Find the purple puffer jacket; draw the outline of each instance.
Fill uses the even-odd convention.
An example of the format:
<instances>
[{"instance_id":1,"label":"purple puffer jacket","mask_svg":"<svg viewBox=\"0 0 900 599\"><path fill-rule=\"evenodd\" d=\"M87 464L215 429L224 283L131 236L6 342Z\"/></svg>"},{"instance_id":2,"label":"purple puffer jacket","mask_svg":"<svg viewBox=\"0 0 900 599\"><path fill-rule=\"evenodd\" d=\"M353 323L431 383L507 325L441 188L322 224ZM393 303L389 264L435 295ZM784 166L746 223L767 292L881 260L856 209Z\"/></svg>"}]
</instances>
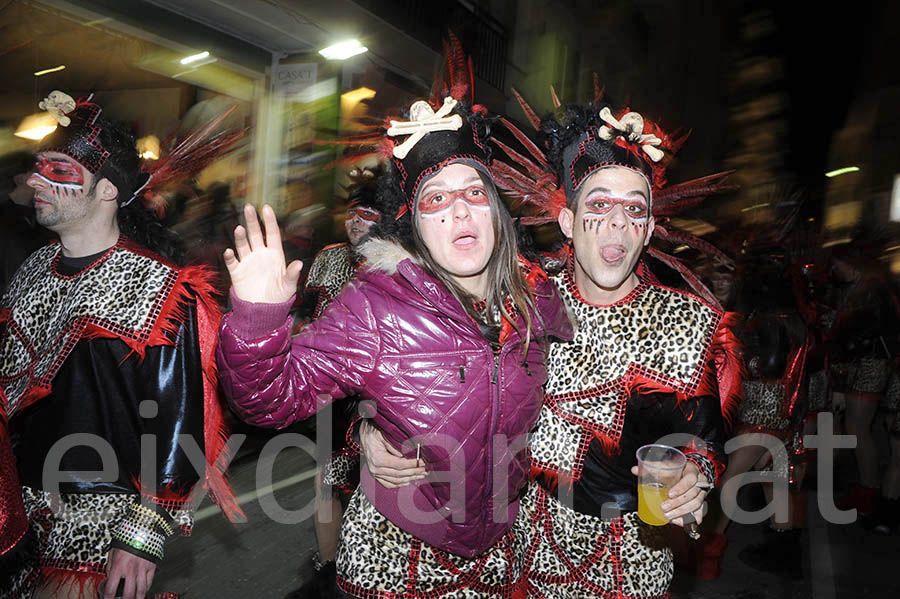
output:
<instances>
[{"instance_id":1,"label":"purple puffer jacket","mask_svg":"<svg viewBox=\"0 0 900 599\"><path fill-rule=\"evenodd\" d=\"M220 379L235 411L246 423L278 429L308 417L325 403L357 393L367 399L368 414L390 442L410 457L415 457L418 444L430 474L424 479L401 489L388 489L373 480L366 468L362 468L362 488L373 505L396 525L433 546L468 558L480 554L497 541L510 527L518 511L518 497L528 475L529 465L524 436L532 427L539 412L546 375L542 337L570 340L573 332L563 304L553 284L541 278L535 291L535 335L523 365L524 342L514 330L497 356L476 325L443 285L417 265L397 245L374 239L362 248L369 261L355 282L345 287L320 318L291 339L288 301L284 304L253 304L235 300L233 311L225 316L220 329L217 355Z\"/></svg>"}]
</instances>

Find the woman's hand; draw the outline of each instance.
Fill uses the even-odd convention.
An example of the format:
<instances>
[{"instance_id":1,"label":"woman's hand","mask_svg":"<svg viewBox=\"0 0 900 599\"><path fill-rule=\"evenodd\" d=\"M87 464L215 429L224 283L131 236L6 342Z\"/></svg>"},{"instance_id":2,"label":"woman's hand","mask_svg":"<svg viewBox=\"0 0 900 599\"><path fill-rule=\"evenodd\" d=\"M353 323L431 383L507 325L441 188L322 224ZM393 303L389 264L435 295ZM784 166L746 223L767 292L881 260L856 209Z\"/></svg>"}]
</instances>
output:
<instances>
[{"instance_id":1,"label":"woman's hand","mask_svg":"<svg viewBox=\"0 0 900 599\"><path fill-rule=\"evenodd\" d=\"M247 227L239 226L235 228L235 250L227 249L224 253L224 260L231 278L234 294L243 301L258 303L284 303L295 294L302 267L301 261L295 261L286 266L278 224L273 210L268 204L263 207L262 215L265 226L265 238L261 230L256 211L252 205L247 204L244 208L244 214Z\"/></svg>"},{"instance_id":2,"label":"woman's hand","mask_svg":"<svg viewBox=\"0 0 900 599\"><path fill-rule=\"evenodd\" d=\"M385 440L380 430L367 421L362 423L360 430L360 441L370 474L386 488L396 488L405 486L426 476L426 469L415 459L406 458L395 448Z\"/></svg>"},{"instance_id":3,"label":"woman's hand","mask_svg":"<svg viewBox=\"0 0 900 599\"><path fill-rule=\"evenodd\" d=\"M705 499L708 493L708 482L695 463L688 461L678 482L669 489L669 498L662 503L661 507L666 518L673 524L683 527L687 524L695 522L699 525L704 517ZM634 475L639 475L638 467L634 466L631 470ZM693 515L685 521L685 517L689 514Z\"/></svg>"}]
</instances>

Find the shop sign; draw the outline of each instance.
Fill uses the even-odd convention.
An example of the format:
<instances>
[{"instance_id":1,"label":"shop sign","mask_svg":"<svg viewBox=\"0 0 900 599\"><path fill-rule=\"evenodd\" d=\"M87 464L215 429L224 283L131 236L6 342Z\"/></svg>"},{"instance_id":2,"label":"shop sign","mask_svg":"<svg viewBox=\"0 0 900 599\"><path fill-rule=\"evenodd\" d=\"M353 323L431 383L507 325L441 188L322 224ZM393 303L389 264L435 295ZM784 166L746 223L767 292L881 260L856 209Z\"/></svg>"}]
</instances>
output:
<instances>
[{"instance_id":1,"label":"shop sign","mask_svg":"<svg viewBox=\"0 0 900 599\"><path fill-rule=\"evenodd\" d=\"M300 63L298 64L285 64L277 66L273 77L273 91L279 94L283 94L286 98L293 99L297 96L301 96L306 90L316 83L317 71L317 63Z\"/></svg>"}]
</instances>

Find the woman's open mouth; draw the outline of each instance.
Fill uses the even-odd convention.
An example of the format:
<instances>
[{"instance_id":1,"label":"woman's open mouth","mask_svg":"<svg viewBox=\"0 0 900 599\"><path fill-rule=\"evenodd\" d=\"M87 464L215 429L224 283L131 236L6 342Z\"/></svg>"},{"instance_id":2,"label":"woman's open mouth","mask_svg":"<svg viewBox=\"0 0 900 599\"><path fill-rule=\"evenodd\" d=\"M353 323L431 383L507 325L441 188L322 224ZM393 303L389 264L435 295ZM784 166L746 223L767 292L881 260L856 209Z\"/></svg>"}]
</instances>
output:
<instances>
[{"instance_id":1,"label":"woman's open mouth","mask_svg":"<svg viewBox=\"0 0 900 599\"><path fill-rule=\"evenodd\" d=\"M478 238L476 234L470 231L462 231L454 236L452 243L453 246L459 249L469 249L475 246L478 240Z\"/></svg>"}]
</instances>

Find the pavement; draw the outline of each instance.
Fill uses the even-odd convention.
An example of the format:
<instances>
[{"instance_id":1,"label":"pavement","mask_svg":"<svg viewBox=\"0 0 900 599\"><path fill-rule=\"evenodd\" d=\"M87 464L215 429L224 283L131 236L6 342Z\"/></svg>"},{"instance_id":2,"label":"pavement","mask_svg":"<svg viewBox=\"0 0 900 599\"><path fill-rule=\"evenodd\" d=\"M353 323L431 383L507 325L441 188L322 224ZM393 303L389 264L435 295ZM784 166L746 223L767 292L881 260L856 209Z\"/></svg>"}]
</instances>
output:
<instances>
[{"instance_id":1,"label":"pavement","mask_svg":"<svg viewBox=\"0 0 900 599\"><path fill-rule=\"evenodd\" d=\"M260 449L278 450L270 436L251 437L231 467L231 480L249 521L231 525L208 501L199 509L193 536L173 539L167 547L167 557L158 569L154 592L178 591L187 599L252 598L281 599L311 576L310 559L316 548L311 513L313 497L314 458L302 448L286 447L273 456L258 458ZM730 526L729 546L722 562L723 575L713 582L696 579L688 570L676 568L671 599L868 599L900 597L900 536L879 536L864 529L859 523L839 526L825 522L818 513L815 491L808 494L809 525L803 530L800 552L792 558L800 562L803 576L796 580L788 576L757 571L743 563L738 556L742 548L771 539L765 524Z\"/></svg>"}]
</instances>

